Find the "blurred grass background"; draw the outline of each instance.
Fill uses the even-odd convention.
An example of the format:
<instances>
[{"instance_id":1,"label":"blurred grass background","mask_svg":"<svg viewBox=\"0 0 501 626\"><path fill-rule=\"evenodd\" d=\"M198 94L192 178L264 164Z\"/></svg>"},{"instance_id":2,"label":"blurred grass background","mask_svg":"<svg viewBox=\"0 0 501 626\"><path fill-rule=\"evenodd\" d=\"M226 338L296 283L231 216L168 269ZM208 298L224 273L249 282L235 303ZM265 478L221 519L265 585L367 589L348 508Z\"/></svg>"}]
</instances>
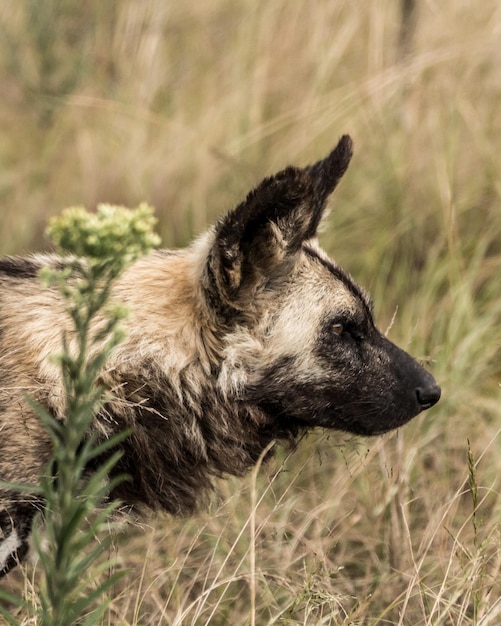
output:
<instances>
[{"instance_id":1,"label":"blurred grass background","mask_svg":"<svg viewBox=\"0 0 501 626\"><path fill-rule=\"evenodd\" d=\"M118 562L131 571L116 590L106 624L312 624L493 625L501 623L501 402L501 6L497 0L402 0L336 1L190 0L174 3L157 0L21 0L0 3L0 253L14 255L48 248L43 234L48 217L70 205L109 202L135 206L143 200L155 206L165 247L183 246L226 210L235 205L258 180L290 163L303 165L322 157L345 131L354 137L356 155L337 193L322 238L323 246L372 293L381 329L430 366L444 391L439 405L393 435L370 441L331 433L313 433L292 456L283 450L271 464L243 480L221 481L211 510L186 521L161 517L127 528L116 538ZM8 581L37 603L37 571L27 568Z\"/></svg>"}]
</instances>

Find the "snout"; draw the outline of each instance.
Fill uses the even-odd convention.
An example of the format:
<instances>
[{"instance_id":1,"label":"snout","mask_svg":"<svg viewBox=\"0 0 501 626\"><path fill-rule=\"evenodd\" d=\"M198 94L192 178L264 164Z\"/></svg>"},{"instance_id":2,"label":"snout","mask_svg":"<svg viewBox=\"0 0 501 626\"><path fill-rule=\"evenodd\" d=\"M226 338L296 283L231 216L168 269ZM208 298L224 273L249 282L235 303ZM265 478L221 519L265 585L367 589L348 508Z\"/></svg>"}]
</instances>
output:
<instances>
[{"instance_id":1,"label":"snout","mask_svg":"<svg viewBox=\"0 0 501 626\"><path fill-rule=\"evenodd\" d=\"M408 421L421 412L431 408L441 399L441 389L433 375L423 368L417 360L384 337L379 345L381 350L387 353L388 362L391 364L388 385L392 397L390 403L392 408L388 413L389 420L393 426L397 416L399 425ZM398 415L392 415L394 410Z\"/></svg>"},{"instance_id":2,"label":"snout","mask_svg":"<svg viewBox=\"0 0 501 626\"><path fill-rule=\"evenodd\" d=\"M441 396L441 389L434 381L429 384L425 386L418 386L415 390L418 403L422 410L426 410L430 408L436 404L439 400Z\"/></svg>"}]
</instances>

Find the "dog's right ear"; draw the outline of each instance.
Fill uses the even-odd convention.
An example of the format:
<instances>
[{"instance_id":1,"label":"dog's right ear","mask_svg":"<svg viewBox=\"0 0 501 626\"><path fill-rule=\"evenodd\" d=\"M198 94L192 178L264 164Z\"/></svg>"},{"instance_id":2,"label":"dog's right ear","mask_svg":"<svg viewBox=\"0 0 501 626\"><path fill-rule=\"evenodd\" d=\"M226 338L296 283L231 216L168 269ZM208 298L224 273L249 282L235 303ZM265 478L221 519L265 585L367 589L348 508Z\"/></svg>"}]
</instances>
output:
<instances>
[{"instance_id":1,"label":"dog's right ear","mask_svg":"<svg viewBox=\"0 0 501 626\"><path fill-rule=\"evenodd\" d=\"M293 262L303 242L314 237L329 196L346 170L352 155L352 141L346 134L341 138L336 147L326 158L306 168L289 167L275 175L265 179L251 192L243 202L225 216L216 226L215 239L207 262L206 287L226 305L238 310L245 309L251 301L257 289L275 274L278 268L284 269L284 261Z\"/></svg>"}]
</instances>

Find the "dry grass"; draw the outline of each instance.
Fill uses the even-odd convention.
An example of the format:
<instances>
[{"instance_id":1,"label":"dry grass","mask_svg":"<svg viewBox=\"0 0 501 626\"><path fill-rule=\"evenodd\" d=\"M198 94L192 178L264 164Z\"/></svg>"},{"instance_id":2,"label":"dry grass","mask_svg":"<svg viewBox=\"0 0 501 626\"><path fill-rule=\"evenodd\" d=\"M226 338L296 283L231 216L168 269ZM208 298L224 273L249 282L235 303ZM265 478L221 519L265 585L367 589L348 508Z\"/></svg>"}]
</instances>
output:
<instances>
[{"instance_id":1,"label":"dry grass","mask_svg":"<svg viewBox=\"0 0 501 626\"><path fill-rule=\"evenodd\" d=\"M357 154L338 194L322 241L335 258L371 290L382 329L392 324L389 336L429 363L444 390L441 404L392 436L373 440L349 439L334 433L314 433L292 456L282 450L274 462L243 480L222 481L211 510L186 521L156 518L116 536L117 558L129 572L116 591L106 623L115 625L202 624L493 625L501 623L501 494L501 402L501 181L501 5L495 0L419 1L415 27L403 29L398 1L357 2L257 0L169 3L160 0L19 2L0 5L2 103L0 107L0 145L1 253L15 253L46 246L41 235L48 216L76 203L118 202L133 206L144 200L156 206L165 246L183 245L224 210L234 205L258 179L290 162L304 164L325 154L344 131L353 135ZM36 603L36 574L28 568L6 584L23 588ZM37 5L36 16L30 20L29 7Z\"/></svg>"}]
</instances>

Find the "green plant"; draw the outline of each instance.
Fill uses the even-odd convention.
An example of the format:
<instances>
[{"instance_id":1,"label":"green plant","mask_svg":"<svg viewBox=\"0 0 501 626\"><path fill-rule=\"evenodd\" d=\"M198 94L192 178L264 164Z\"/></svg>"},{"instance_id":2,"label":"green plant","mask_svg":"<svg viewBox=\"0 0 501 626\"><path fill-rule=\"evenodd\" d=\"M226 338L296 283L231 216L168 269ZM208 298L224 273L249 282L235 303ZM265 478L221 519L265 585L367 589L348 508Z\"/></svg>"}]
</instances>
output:
<instances>
[{"instance_id":1,"label":"green plant","mask_svg":"<svg viewBox=\"0 0 501 626\"><path fill-rule=\"evenodd\" d=\"M95 623L106 609L105 592L115 584L122 572L102 576L111 566L110 559L101 560L111 543L108 520L118 503L108 501L108 495L115 484L125 477L107 480L108 473L118 460L119 454L109 452L127 435L126 431L98 445L89 431L94 417L109 393L95 383L111 351L124 335L119 323L127 313L120 305L109 305L110 291L114 282L126 265L158 243L151 230L154 219L148 206L142 205L135 211L102 204L94 215L81 208L68 209L62 216L51 221L48 231L50 237L60 252L67 256L64 269L45 269L43 281L57 285L72 321L72 331L62 336L62 354L56 357L60 363L66 401L65 422L58 421L40 406L32 403L51 436L53 451L48 471L41 479L39 492L45 501L44 542L36 525L34 531L34 542L44 576L39 596L39 623L45 626L66 626L77 623L88 625ZM110 456L90 477L86 470L89 464L107 452Z\"/></svg>"}]
</instances>

